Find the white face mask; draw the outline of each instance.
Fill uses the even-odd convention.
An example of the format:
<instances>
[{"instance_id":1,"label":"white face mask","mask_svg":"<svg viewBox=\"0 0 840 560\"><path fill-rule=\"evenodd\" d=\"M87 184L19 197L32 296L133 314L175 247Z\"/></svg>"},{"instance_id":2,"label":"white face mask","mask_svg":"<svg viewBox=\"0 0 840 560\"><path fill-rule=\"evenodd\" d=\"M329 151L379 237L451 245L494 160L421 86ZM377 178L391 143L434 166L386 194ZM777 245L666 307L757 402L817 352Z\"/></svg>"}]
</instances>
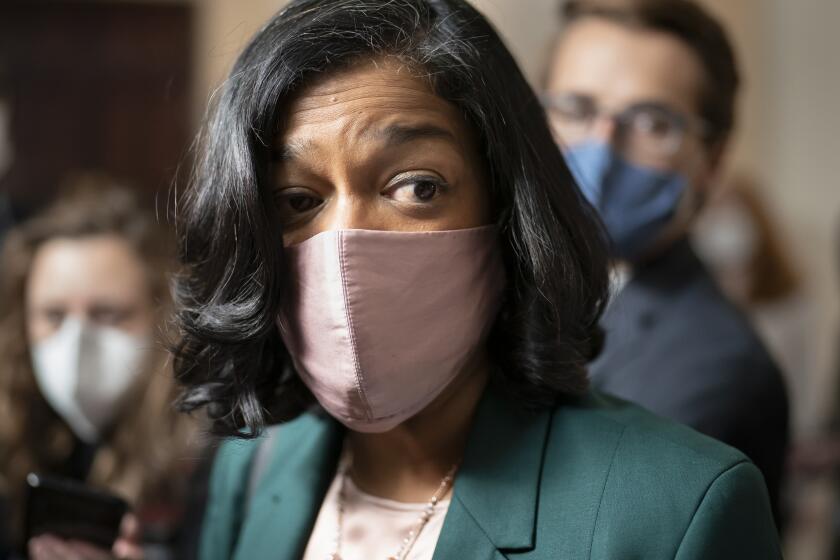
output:
<instances>
[{"instance_id":1,"label":"white face mask","mask_svg":"<svg viewBox=\"0 0 840 560\"><path fill-rule=\"evenodd\" d=\"M35 377L42 393L54 410L60 415L79 438L88 443L95 443L113 419L123 397L132 386L144 366L152 345L151 337L132 335L115 328L94 326L74 318L66 318L57 333L33 345L31 354Z\"/></svg>"},{"instance_id":2,"label":"white face mask","mask_svg":"<svg viewBox=\"0 0 840 560\"><path fill-rule=\"evenodd\" d=\"M692 238L696 249L702 258L715 269L722 270L746 266L755 253L759 242L759 234L753 220L743 208L737 205L729 204L708 209L696 224Z\"/></svg>"}]
</instances>

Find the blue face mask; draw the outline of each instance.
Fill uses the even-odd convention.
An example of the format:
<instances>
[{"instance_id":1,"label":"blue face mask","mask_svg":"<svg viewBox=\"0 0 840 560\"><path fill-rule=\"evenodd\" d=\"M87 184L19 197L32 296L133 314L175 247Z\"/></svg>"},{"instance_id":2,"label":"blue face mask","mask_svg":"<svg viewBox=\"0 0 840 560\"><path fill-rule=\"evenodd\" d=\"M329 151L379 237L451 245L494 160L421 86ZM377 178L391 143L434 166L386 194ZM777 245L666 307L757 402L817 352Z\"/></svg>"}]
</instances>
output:
<instances>
[{"instance_id":1,"label":"blue face mask","mask_svg":"<svg viewBox=\"0 0 840 560\"><path fill-rule=\"evenodd\" d=\"M688 184L687 180L679 174L638 166L627 162L607 144L588 142L571 147L565 154L570 169L586 199L597 209L612 241L614 256L632 261L649 249L674 215Z\"/></svg>"}]
</instances>

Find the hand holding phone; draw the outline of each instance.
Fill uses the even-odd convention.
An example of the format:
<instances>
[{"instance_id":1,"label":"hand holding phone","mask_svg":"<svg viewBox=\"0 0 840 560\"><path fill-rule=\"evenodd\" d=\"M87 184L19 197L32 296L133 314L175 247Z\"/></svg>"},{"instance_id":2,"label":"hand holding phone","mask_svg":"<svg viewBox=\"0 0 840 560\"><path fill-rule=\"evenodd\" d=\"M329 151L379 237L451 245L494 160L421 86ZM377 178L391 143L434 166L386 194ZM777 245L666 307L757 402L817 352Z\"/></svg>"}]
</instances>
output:
<instances>
[{"instance_id":1,"label":"hand holding phone","mask_svg":"<svg viewBox=\"0 0 840 560\"><path fill-rule=\"evenodd\" d=\"M50 534L45 534L32 538L28 543L28 554L30 560L144 560L143 548L140 544L140 526L135 516L130 513L124 516L119 537L110 551L105 550L80 541L67 541Z\"/></svg>"},{"instance_id":2,"label":"hand holding phone","mask_svg":"<svg viewBox=\"0 0 840 560\"><path fill-rule=\"evenodd\" d=\"M54 477L48 477L30 473L27 477L27 496L25 520L25 536L27 542L42 535L49 535L68 541L76 541L105 550L111 549L120 533L121 524L128 509L126 502L120 498L106 492L92 489L76 481Z\"/></svg>"},{"instance_id":3,"label":"hand holding phone","mask_svg":"<svg viewBox=\"0 0 840 560\"><path fill-rule=\"evenodd\" d=\"M50 534L43 534L29 540L27 550L29 560L113 560L114 557L109 550L105 550L85 542L65 540Z\"/></svg>"}]
</instances>

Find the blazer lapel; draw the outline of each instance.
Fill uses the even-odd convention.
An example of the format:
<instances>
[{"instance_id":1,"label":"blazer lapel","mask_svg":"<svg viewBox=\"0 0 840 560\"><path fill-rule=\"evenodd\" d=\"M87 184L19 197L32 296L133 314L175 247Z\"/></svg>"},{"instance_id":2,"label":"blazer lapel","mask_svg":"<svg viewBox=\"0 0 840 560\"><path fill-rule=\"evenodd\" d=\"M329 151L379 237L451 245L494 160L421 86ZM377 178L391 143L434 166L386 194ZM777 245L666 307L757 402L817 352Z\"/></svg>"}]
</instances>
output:
<instances>
[{"instance_id":1,"label":"blazer lapel","mask_svg":"<svg viewBox=\"0 0 840 560\"><path fill-rule=\"evenodd\" d=\"M307 540L324 497L336 470L341 447L342 430L334 420L312 415L308 415L279 429L272 454L272 464L282 464L283 468L267 470L262 480L258 483L249 507L234 557L238 559L270 558L274 560L297 560L302 557Z\"/></svg>"},{"instance_id":2,"label":"blazer lapel","mask_svg":"<svg viewBox=\"0 0 840 560\"><path fill-rule=\"evenodd\" d=\"M520 552L534 548L536 516L540 478L551 415L550 411L530 412L522 410L498 395L493 388L488 388L478 407L462 464L455 483L453 496L434 555L434 560L457 558L461 560L484 560L504 558L503 552Z\"/></svg>"},{"instance_id":3,"label":"blazer lapel","mask_svg":"<svg viewBox=\"0 0 840 560\"><path fill-rule=\"evenodd\" d=\"M545 473L541 486L542 496L538 534L538 554L525 553L516 560L534 559L581 560L594 557L590 552L597 525L601 502L615 456L624 430L624 426L604 416L601 409L615 407L619 401L591 393L577 400L570 400L562 406L557 407L552 418L551 443L545 455L543 468Z\"/></svg>"},{"instance_id":4,"label":"blazer lapel","mask_svg":"<svg viewBox=\"0 0 840 560\"><path fill-rule=\"evenodd\" d=\"M483 528L457 496L453 496L446 518L433 555L433 560L447 560L455 557L461 560L502 560L506 558L497 548Z\"/></svg>"}]
</instances>

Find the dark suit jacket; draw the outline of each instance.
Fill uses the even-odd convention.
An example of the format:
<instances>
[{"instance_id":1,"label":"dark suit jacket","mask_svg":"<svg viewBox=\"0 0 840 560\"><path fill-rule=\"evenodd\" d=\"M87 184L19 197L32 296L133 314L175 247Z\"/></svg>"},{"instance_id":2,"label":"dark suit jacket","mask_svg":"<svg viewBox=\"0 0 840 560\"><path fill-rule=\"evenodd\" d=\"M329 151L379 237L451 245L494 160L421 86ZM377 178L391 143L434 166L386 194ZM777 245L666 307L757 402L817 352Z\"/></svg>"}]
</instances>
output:
<instances>
[{"instance_id":1,"label":"dark suit jacket","mask_svg":"<svg viewBox=\"0 0 840 560\"><path fill-rule=\"evenodd\" d=\"M788 438L788 405L786 389L780 372L745 317L723 296L687 241L681 241L661 258L639 271L609 305L602 323L607 335L604 352L591 366L591 379L596 388L635 402L662 416L681 422L741 450L758 466L766 480L777 522L779 493Z\"/></svg>"},{"instance_id":2,"label":"dark suit jacket","mask_svg":"<svg viewBox=\"0 0 840 560\"><path fill-rule=\"evenodd\" d=\"M768 560L782 558L761 473L740 452L677 424L670 423L626 402L594 395L550 409L527 412L511 403L508 397L490 388L479 403L433 560L658 560ZM252 465L261 440L229 441L221 447L214 467L200 553L202 560L300 559L327 489L335 473L344 431L333 419L308 413L276 429L262 476L252 477Z\"/></svg>"}]
</instances>

